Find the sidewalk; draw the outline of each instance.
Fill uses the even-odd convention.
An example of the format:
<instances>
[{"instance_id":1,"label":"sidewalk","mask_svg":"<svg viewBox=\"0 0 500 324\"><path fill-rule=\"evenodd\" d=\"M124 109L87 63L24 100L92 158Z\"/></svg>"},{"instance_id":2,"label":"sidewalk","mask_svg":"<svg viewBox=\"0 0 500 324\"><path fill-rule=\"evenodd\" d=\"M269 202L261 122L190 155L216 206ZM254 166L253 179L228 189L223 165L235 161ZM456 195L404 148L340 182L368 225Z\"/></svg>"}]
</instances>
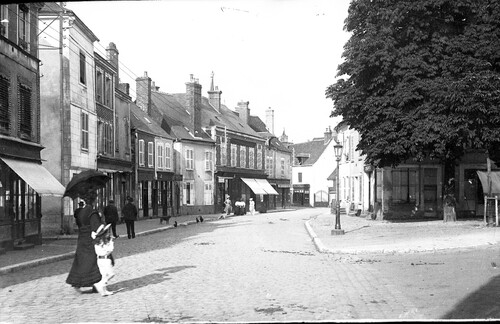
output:
<instances>
[{"instance_id":1,"label":"sidewalk","mask_svg":"<svg viewBox=\"0 0 500 324\"><path fill-rule=\"evenodd\" d=\"M355 216L341 215L340 220L341 227L344 231L345 235L332 235L331 230L335 228L335 216L329 212L320 215L310 220L305 223L306 228L313 240L318 251L326 253L344 253L355 254L378 253L404 253L429 252L457 248L471 248L481 246L500 244L500 227L487 226L482 219L466 220L445 223L441 220L409 222L399 222L379 221Z\"/></svg>"}]
</instances>

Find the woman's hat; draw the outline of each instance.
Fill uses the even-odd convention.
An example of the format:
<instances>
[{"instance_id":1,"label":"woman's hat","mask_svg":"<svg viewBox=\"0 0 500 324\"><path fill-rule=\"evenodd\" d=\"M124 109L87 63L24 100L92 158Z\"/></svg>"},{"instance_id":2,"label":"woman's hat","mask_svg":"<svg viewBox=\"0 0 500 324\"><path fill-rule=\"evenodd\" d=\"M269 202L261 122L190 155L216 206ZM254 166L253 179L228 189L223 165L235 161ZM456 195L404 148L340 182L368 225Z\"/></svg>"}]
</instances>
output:
<instances>
[{"instance_id":1,"label":"woman's hat","mask_svg":"<svg viewBox=\"0 0 500 324\"><path fill-rule=\"evenodd\" d=\"M84 204L83 200L82 202L81 200L78 204L79 206L83 206Z\"/></svg>"},{"instance_id":2,"label":"woman's hat","mask_svg":"<svg viewBox=\"0 0 500 324\"><path fill-rule=\"evenodd\" d=\"M101 236L106 233L109 228L111 225L112 224L107 224L106 226L103 224L101 224L97 230L96 232L92 231L91 236L94 240L97 237Z\"/></svg>"}]
</instances>

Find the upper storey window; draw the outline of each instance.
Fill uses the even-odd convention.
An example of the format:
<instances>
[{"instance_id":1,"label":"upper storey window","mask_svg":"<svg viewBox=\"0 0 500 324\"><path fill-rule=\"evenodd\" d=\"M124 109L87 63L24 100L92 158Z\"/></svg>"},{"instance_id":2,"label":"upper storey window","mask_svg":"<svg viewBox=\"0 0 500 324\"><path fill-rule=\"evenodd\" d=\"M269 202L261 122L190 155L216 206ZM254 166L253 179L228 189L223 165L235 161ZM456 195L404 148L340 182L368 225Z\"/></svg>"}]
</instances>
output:
<instances>
[{"instance_id":1,"label":"upper storey window","mask_svg":"<svg viewBox=\"0 0 500 324\"><path fill-rule=\"evenodd\" d=\"M19 39L18 45L25 50L29 50L29 28L30 24L29 17L30 19L29 11L28 7L24 4L20 4L19 6L18 17L18 37L19 35L18 41Z\"/></svg>"}]
</instances>

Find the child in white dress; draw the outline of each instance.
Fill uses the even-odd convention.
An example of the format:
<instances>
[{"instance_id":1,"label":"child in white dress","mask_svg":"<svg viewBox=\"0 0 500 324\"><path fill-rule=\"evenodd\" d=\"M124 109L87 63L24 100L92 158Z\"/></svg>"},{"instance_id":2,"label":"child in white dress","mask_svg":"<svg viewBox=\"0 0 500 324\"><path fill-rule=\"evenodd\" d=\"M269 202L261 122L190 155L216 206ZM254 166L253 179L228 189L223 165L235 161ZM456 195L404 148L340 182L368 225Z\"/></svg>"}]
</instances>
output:
<instances>
[{"instance_id":1,"label":"child in white dress","mask_svg":"<svg viewBox=\"0 0 500 324\"><path fill-rule=\"evenodd\" d=\"M114 259L112 253L114 249L114 238L110 236L109 228L111 224L105 225L107 226L102 225L98 228L97 232L92 232L91 235L94 240L94 246L97 257L97 263L102 277L101 281L95 284L96 288L101 295L104 296L112 295L114 293L107 290L107 284L110 279L114 276Z\"/></svg>"}]
</instances>

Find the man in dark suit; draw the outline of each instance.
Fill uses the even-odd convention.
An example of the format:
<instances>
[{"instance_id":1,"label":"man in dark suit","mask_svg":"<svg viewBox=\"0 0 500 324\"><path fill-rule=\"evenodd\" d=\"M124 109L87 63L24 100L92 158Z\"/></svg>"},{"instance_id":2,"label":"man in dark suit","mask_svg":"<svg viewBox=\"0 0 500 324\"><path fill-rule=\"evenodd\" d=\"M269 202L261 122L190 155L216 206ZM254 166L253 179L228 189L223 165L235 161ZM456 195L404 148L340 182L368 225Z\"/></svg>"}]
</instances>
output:
<instances>
[{"instance_id":1,"label":"man in dark suit","mask_svg":"<svg viewBox=\"0 0 500 324\"><path fill-rule=\"evenodd\" d=\"M123 207L122 212L123 218L125 221L127 229L127 234L129 239L134 238L135 238L135 234L134 223L137 218L138 212L137 208L133 203L133 198L129 196L128 198L127 196L127 204Z\"/></svg>"},{"instance_id":2,"label":"man in dark suit","mask_svg":"<svg viewBox=\"0 0 500 324\"><path fill-rule=\"evenodd\" d=\"M115 238L119 237L116 232L116 225L119 219L118 212L118 211L114 203L114 200L109 200L109 204L105 207L103 212L105 219L106 224L111 224L112 233Z\"/></svg>"}]
</instances>

